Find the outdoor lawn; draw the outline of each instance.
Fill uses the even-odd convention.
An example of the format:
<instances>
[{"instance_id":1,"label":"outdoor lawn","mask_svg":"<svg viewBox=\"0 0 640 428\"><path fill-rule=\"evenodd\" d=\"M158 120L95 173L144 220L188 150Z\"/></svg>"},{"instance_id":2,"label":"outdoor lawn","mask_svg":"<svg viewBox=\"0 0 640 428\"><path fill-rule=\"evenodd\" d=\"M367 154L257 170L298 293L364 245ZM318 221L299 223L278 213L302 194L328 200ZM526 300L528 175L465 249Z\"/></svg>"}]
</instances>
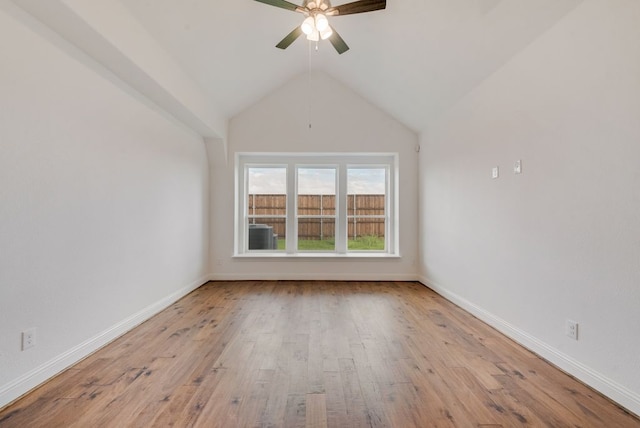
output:
<instances>
[{"instance_id":1,"label":"outdoor lawn","mask_svg":"<svg viewBox=\"0 0 640 428\"><path fill-rule=\"evenodd\" d=\"M370 236L364 236L348 240L348 250L360 250L383 251L385 243L384 237ZM305 251L331 251L335 250L335 239L315 240L306 240L300 239L298 242L298 250ZM285 239L278 239L278 250L285 250Z\"/></svg>"}]
</instances>

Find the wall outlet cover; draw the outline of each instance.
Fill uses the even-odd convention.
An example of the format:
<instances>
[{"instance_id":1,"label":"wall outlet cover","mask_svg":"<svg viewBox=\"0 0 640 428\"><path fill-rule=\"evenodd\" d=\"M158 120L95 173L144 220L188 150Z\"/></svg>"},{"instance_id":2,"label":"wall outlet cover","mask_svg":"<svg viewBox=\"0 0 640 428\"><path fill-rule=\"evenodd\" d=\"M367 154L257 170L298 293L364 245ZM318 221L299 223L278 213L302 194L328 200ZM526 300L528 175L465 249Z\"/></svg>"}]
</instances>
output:
<instances>
[{"instance_id":1,"label":"wall outlet cover","mask_svg":"<svg viewBox=\"0 0 640 428\"><path fill-rule=\"evenodd\" d=\"M31 329L24 330L22 333L22 349L23 351L36 346L36 329L34 328L29 328Z\"/></svg>"},{"instance_id":2,"label":"wall outlet cover","mask_svg":"<svg viewBox=\"0 0 640 428\"><path fill-rule=\"evenodd\" d=\"M566 335L571 338L575 340L578 340L578 323L575 321L567 319L566 322Z\"/></svg>"}]
</instances>

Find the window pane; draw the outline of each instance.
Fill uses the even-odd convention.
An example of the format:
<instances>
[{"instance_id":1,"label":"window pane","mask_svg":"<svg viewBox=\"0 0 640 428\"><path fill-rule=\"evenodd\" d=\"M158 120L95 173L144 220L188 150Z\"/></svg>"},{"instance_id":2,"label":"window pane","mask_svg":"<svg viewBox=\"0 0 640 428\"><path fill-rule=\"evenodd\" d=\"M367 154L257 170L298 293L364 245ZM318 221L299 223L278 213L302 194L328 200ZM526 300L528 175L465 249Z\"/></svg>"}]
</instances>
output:
<instances>
[{"instance_id":1,"label":"window pane","mask_svg":"<svg viewBox=\"0 0 640 428\"><path fill-rule=\"evenodd\" d=\"M336 169L331 167L323 168L318 168L300 167L298 170L298 194L335 194L336 173Z\"/></svg>"},{"instance_id":2,"label":"window pane","mask_svg":"<svg viewBox=\"0 0 640 428\"><path fill-rule=\"evenodd\" d=\"M248 229L248 250L284 250L286 239L286 205L287 201L286 188L286 167L248 167L247 172L247 184L248 192L246 205L247 209Z\"/></svg>"},{"instance_id":3,"label":"window pane","mask_svg":"<svg viewBox=\"0 0 640 428\"><path fill-rule=\"evenodd\" d=\"M364 194L349 194L347 197L347 204L348 216L374 216L385 217L385 210L386 196L383 192L383 194L368 195Z\"/></svg>"},{"instance_id":4,"label":"window pane","mask_svg":"<svg viewBox=\"0 0 640 428\"><path fill-rule=\"evenodd\" d=\"M280 216L286 216L286 195L270 194L263 195L253 194L248 194L247 213L250 216L271 216L275 215Z\"/></svg>"},{"instance_id":5,"label":"window pane","mask_svg":"<svg viewBox=\"0 0 640 428\"><path fill-rule=\"evenodd\" d=\"M385 250L385 219L381 218L361 217L355 217L348 218L348 250L370 250L381 251Z\"/></svg>"},{"instance_id":6,"label":"window pane","mask_svg":"<svg viewBox=\"0 0 640 428\"><path fill-rule=\"evenodd\" d=\"M335 238L336 168L314 168L302 167L297 169L297 205L298 227L298 250L319 251L335 251Z\"/></svg>"},{"instance_id":7,"label":"window pane","mask_svg":"<svg viewBox=\"0 0 640 428\"><path fill-rule=\"evenodd\" d=\"M248 250L284 250L286 239L286 218L249 218L248 233Z\"/></svg>"},{"instance_id":8,"label":"window pane","mask_svg":"<svg viewBox=\"0 0 640 428\"><path fill-rule=\"evenodd\" d=\"M314 217L306 218L298 218L298 250L305 251L335 251L335 218L325 218Z\"/></svg>"},{"instance_id":9,"label":"window pane","mask_svg":"<svg viewBox=\"0 0 640 428\"><path fill-rule=\"evenodd\" d=\"M385 250L386 210L386 168L348 168L347 173L347 185L348 193L347 198L348 234L348 250L370 250L381 251Z\"/></svg>"},{"instance_id":10,"label":"window pane","mask_svg":"<svg viewBox=\"0 0 640 428\"><path fill-rule=\"evenodd\" d=\"M286 167L247 167L248 193L250 194L275 194L286 195Z\"/></svg>"}]
</instances>

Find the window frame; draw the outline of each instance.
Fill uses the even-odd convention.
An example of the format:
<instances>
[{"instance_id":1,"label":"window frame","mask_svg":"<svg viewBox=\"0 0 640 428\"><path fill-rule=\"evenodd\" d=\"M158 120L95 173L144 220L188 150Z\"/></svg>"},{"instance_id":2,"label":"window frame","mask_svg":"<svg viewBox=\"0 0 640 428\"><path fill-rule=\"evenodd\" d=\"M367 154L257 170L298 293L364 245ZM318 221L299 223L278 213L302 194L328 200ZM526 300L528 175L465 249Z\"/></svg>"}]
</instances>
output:
<instances>
[{"instance_id":1,"label":"window frame","mask_svg":"<svg viewBox=\"0 0 640 428\"><path fill-rule=\"evenodd\" d=\"M311 164L307 164L295 163L294 169L296 189L296 193L291 197L295 197L294 213L293 213L295 224L293 229L295 232L295 241L296 247L292 252L299 253L332 253L336 252L338 245L337 239L338 233L338 208L340 204L338 192L338 183L339 165L331 163ZM299 173L300 169L318 169L335 170L334 183L334 190L335 206L333 215L303 215L299 214L298 198L300 195L298 187L300 180ZM334 223L334 250L302 250L297 247L299 240L299 219L311 219L313 218L325 219L333 219Z\"/></svg>"},{"instance_id":2,"label":"window frame","mask_svg":"<svg viewBox=\"0 0 640 428\"><path fill-rule=\"evenodd\" d=\"M237 152L235 156L235 176L234 257L399 257L399 225L397 220L399 203L398 178L398 153L259 153ZM248 171L250 167L264 168L273 167L286 169L286 239L285 250L248 250ZM297 249L298 230L298 168L336 168L335 223L335 250L315 251ZM348 250L348 232L347 171L351 168L386 168L385 199L385 250Z\"/></svg>"},{"instance_id":3,"label":"window frame","mask_svg":"<svg viewBox=\"0 0 640 428\"><path fill-rule=\"evenodd\" d=\"M249 204L249 198L250 194L248 190L249 183L248 174L250 168L275 169L285 169L285 183L289 182L288 181L289 170L288 165L278 164L255 164L251 163L246 165L244 169L244 209L246 213L243 218L244 224L241 228L245 232L245 236L243 239L245 252L252 252L255 250L249 250L248 236L247 234L248 228L251 223L251 219L260 219L285 218L285 229L287 228L288 222L289 199L288 188L285 197L285 215L263 215L249 214L248 210ZM277 250L260 250L263 251L281 251L276 249Z\"/></svg>"},{"instance_id":4,"label":"window frame","mask_svg":"<svg viewBox=\"0 0 640 428\"><path fill-rule=\"evenodd\" d=\"M372 218L383 219L385 223L385 237L390 234L391 226L389 211L393 200L389 194L390 184L389 179L391 172L388 164L348 164L346 167L346 178L347 188L349 183L348 176L349 169L386 169L385 178L387 182L385 184L385 198L384 215L359 215L355 214L355 197L354 200L354 214L349 215L349 202L348 200L349 194L347 190L345 202L346 214L345 220L347 229L347 238L350 218L354 220L354 236L357 228L355 220L357 218ZM385 238L385 248L382 250L349 250L347 241L347 251L352 253L367 252L377 252L386 253L389 245L388 240Z\"/></svg>"}]
</instances>

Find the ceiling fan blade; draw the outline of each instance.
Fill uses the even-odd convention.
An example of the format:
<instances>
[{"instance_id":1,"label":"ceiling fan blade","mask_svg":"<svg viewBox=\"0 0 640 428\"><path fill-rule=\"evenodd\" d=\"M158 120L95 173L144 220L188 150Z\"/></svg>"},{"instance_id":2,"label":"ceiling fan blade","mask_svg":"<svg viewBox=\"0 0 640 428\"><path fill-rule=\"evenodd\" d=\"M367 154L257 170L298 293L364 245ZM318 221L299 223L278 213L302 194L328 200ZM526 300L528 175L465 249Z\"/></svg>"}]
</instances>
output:
<instances>
[{"instance_id":1,"label":"ceiling fan blade","mask_svg":"<svg viewBox=\"0 0 640 428\"><path fill-rule=\"evenodd\" d=\"M331 36L330 35L329 40L338 53L341 54L349 50L348 46L342 38L335 30L332 26L331 28L333 32Z\"/></svg>"},{"instance_id":2,"label":"ceiling fan blade","mask_svg":"<svg viewBox=\"0 0 640 428\"><path fill-rule=\"evenodd\" d=\"M300 26L296 26L293 31L292 31L281 41L276 45L276 47L281 49L285 49L291 45L302 33Z\"/></svg>"},{"instance_id":3,"label":"ceiling fan blade","mask_svg":"<svg viewBox=\"0 0 640 428\"><path fill-rule=\"evenodd\" d=\"M369 12L384 9L386 8L386 0L360 0L357 1L330 8L327 12L327 15L336 15L336 16L360 13Z\"/></svg>"},{"instance_id":4,"label":"ceiling fan blade","mask_svg":"<svg viewBox=\"0 0 640 428\"><path fill-rule=\"evenodd\" d=\"M266 4L285 9L293 11L298 11L299 7L299 6L284 0L255 0L257 1Z\"/></svg>"}]
</instances>

